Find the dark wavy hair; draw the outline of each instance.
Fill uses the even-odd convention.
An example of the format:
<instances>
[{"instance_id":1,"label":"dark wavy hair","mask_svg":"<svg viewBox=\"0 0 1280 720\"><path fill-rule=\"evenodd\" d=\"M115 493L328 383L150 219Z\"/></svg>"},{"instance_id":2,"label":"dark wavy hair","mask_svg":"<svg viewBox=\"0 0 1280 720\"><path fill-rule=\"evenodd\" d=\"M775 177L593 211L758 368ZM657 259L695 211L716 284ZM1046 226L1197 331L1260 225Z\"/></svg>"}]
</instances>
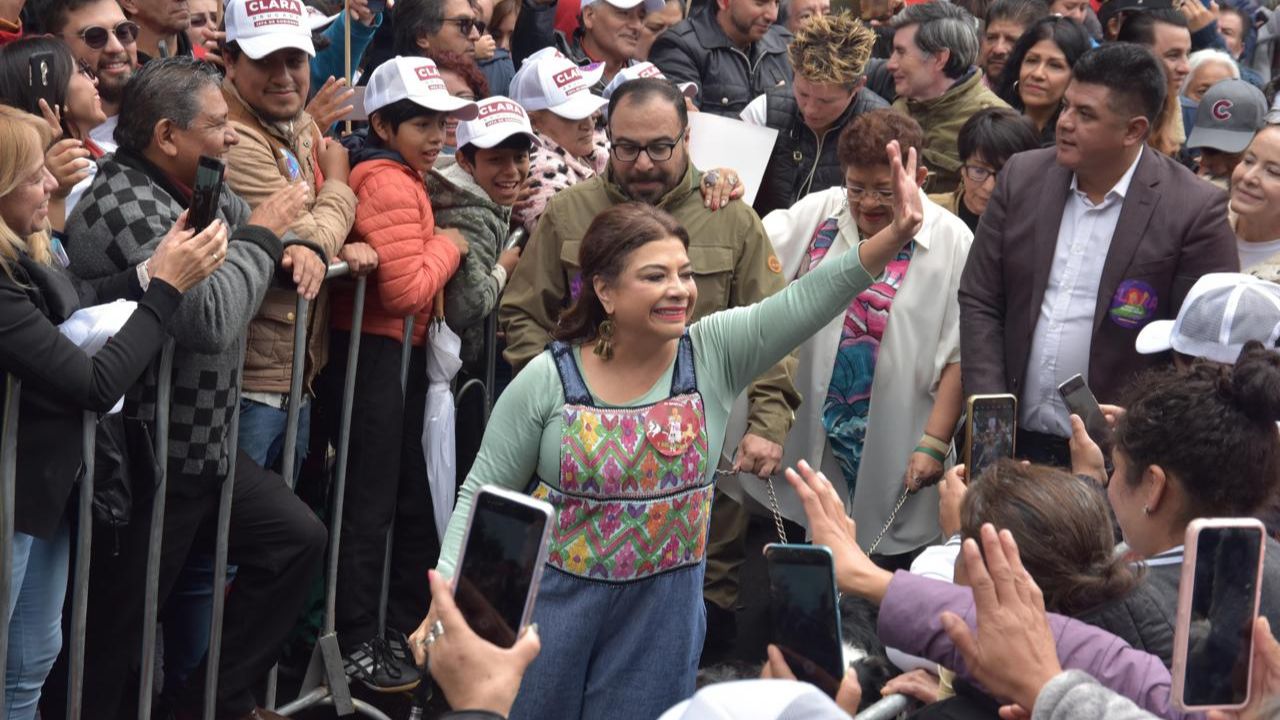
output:
<instances>
[{"instance_id":1,"label":"dark wavy hair","mask_svg":"<svg viewBox=\"0 0 1280 720\"><path fill-rule=\"evenodd\" d=\"M997 95L1020 113L1025 109L1017 88L1021 68L1026 55L1036 43L1046 40L1053 42L1062 52L1069 66L1074 67L1078 59L1091 49L1092 44L1087 32L1079 23L1059 16L1048 16L1037 21L1028 28L1015 44L1001 74ZM1057 112L1050 121L1049 127L1053 127L1057 118Z\"/></svg>"},{"instance_id":2,"label":"dark wavy hair","mask_svg":"<svg viewBox=\"0 0 1280 720\"><path fill-rule=\"evenodd\" d=\"M1280 446L1275 422L1280 421L1280 355L1255 340L1245 344L1234 367L1197 360L1188 371L1169 369L1144 374L1138 378L1125 399L1126 413L1121 417L1114 435L1115 448L1128 459L1128 472L1123 481L1133 487L1140 482L1145 467L1159 465L1185 493L1185 521L1200 517L1249 517L1262 509L1280 487Z\"/></svg>"},{"instance_id":3,"label":"dark wavy hair","mask_svg":"<svg viewBox=\"0 0 1280 720\"><path fill-rule=\"evenodd\" d=\"M77 71L77 63L68 45L59 39L48 36L29 36L0 47L0 103L8 105L41 116L37 104L38 96L29 81L29 59L38 53L47 52L52 54L52 60L49 64L49 79L52 90L52 102L55 107L66 105L71 78ZM63 132L65 137L72 137L64 111L63 118ZM83 134L87 136L89 128L83 128Z\"/></svg>"},{"instance_id":4,"label":"dark wavy hair","mask_svg":"<svg viewBox=\"0 0 1280 720\"><path fill-rule=\"evenodd\" d=\"M1024 565L1043 592L1047 610L1073 616L1126 596L1137 585L1138 577L1123 557L1115 554L1110 506L1104 494L1088 481L1048 466L1026 465L1005 458L970 483L962 502L960 513L962 537L977 539L984 522L1013 533Z\"/></svg>"},{"instance_id":5,"label":"dark wavy hair","mask_svg":"<svg viewBox=\"0 0 1280 720\"><path fill-rule=\"evenodd\" d=\"M668 213L645 203L627 202L613 206L597 215L588 228L581 242L578 260L582 285L578 297L561 315L553 336L558 340L571 343L586 342L595 338L599 324L605 320L607 315L594 289L594 279L598 277L609 283L616 281L621 274L631 254L648 243L675 237L688 247L690 238L684 227Z\"/></svg>"},{"instance_id":6,"label":"dark wavy hair","mask_svg":"<svg viewBox=\"0 0 1280 720\"><path fill-rule=\"evenodd\" d=\"M441 72L451 72L460 76L475 96L476 101L489 97L490 91L487 79L474 60L469 57L454 52L433 50L426 53L427 57L433 60Z\"/></svg>"}]
</instances>

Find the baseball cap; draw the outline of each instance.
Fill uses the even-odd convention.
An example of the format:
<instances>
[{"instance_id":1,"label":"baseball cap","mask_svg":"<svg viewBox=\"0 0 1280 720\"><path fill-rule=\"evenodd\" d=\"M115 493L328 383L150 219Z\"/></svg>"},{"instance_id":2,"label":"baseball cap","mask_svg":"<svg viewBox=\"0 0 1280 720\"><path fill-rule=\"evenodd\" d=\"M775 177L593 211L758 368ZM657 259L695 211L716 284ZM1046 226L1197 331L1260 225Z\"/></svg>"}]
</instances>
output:
<instances>
[{"instance_id":1,"label":"baseball cap","mask_svg":"<svg viewBox=\"0 0 1280 720\"><path fill-rule=\"evenodd\" d=\"M1120 12L1144 12L1154 10L1160 10L1173 9L1172 0L1110 0L1102 5L1098 13L1100 23L1105 27L1111 18Z\"/></svg>"},{"instance_id":2,"label":"baseball cap","mask_svg":"<svg viewBox=\"0 0 1280 720\"><path fill-rule=\"evenodd\" d=\"M235 42L250 59L259 60L279 50L291 48L301 50L314 58L316 54L311 34L311 21L304 4L301 0L227 0L225 14L226 42Z\"/></svg>"},{"instance_id":3,"label":"baseball cap","mask_svg":"<svg viewBox=\"0 0 1280 720\"><path fill-rule=\"evenodd\" d=\"M1173 350L1194 357L1202 357L1215 362L1233 364L1247 341L1257 340L1273 348L1280 337L1280 285L1242 273L1211 273L1203 276L1193 285L1183 303L1176 319L1153 321L1143 328L1136 341L1136 350L1143 355Z\"/></svg>"},{"instance_id":4,"label":"baseball cap","mask_svg":"<svg viewBox=\"0 0 1280 720\"><path fill-rule=\"evenodd\" d=\"M547 46L527 56L522 63L521 70L533 61L548 58L556 58L568 60L569 58L554 46ZM590 86L594 87L602 79L606 64L602 62L597 62L579 66Z\"/></svg>"},{"instance_id":5,"label":"baseball cap","mask_svg":"<svg viewBox=\"0 0 1280 720\"><path fill-rule=\"evenodd\" d=\"M1186 147L1191 148L1205 147L1229 153L1238 153L1244 150L1263 126L1268 107L1263 93L1248 81L1234 79L1226 79L1216 83L1206 91L1197 108L1193 127L1188 137Z\"/></svg>"},{"instance_id":6,"label":"baseball cap","mask_svg":"<svg viewBox=\"0 0 1280 720\"><path fill-rule=\"evenodd\" d=\"M427 109L448 113L462 120L471 120L477 116L478 110L475 102L450 95L435 63L428 58L398 56L379 65L370 77L364 96L364 106L366 113L371 114L381 108L406 98Z\"/></svg>"},{"instance_id":7,"label":"baseball cap","mask_svg":"<svg viewBox=\"0 0 1280 720\"><path fill-rule=\"evenodd\" d=\"M526 59L510 83L511 97L529 111L546 109L565 119L579 120L589 117L607 104L607 100L591 92L593 82L585 71L563 56L548 55L535 59Z\"/></svg>"},{"instance_id":8,"label":"baseball cap","mask_svg":"<svg viewBox=\"0 0 1280 720\"><path fill-rule=\"evenodd\" d=\"M532 143L537 141L524 108L511 99L503 96L492 96L477 103L478 115L476 119L459 123L456 130L456 143L459 148L469 144L478 148L489 149L515 135L526 135Z\"/></svg>"},{"instance_id":9,"label":"baseball cap","mask_svg":"<svg viewBox=\"0 0 1280 720\"><path fill-rule=\"evenodd\" d=\"M664 9L666 4L666 0L582 0L579 7L584 8L601 1L605 2L617 8L624 10L630 10L643 2L645 11L648 13L658 12Z\"/></svg>"},{"instance_id":10,"label":"baseball cap","mask_svg":"<svg viewBox=\"0 0 1280 720\"><path fill-rule=\"evenodd\" d=\"M614 91L624 83L631 80L652 77L666 79L666 77L657 66L650 62L645 61L632 64L619 71L604 89L602 95L606 100L610 99ZM676 85L688 99L696 97L698 90L697 84L692 82L676 83Z\"/></svg>"}]
</instances>

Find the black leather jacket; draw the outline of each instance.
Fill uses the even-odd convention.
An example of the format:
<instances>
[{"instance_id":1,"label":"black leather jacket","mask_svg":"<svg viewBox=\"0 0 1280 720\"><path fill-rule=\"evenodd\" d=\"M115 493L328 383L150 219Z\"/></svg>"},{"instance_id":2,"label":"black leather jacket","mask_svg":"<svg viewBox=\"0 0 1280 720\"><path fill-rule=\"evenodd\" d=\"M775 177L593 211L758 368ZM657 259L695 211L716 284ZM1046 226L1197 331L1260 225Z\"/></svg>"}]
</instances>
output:
<instances>
[{"instance_id":1,"label":"black leather jacket","mask_svg":"<svg viewBox=\"0 0 1280 720\"><path fill-rule=\"evenodd\" d=\"M789 86L792 80L792 71L787 54L787 48L792 36L783 26L774 24L762 39L752 45L747 54L735 46L717 23L715 4L708 4L660 35L651 49L649 59L673 82L697 82L699 92L695 102L702 111L737 119L740 113L750 101L771 88Z\"/></svg>"}]
</instances>

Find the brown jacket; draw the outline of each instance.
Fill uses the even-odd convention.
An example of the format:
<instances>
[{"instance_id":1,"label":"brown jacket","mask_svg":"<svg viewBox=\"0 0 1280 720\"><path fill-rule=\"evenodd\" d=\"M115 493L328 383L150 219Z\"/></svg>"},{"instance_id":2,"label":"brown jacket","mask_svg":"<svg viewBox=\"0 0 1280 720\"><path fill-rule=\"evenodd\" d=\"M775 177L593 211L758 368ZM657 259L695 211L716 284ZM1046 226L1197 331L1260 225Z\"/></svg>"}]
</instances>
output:
<instances>
[{"instance_id":1,"label":"brown jacket","mask_svg":"<svg viewBox=\"0 0 1280 720\"><path fill-rule=\"evenodd\" d=\"M266 123L241 99L230 81L224 81L223 90L229 109L229 118L240 139L228 152L226 178L231 188L253 207L285 188L292 178L306 182L310 197L305 209L290 226L291 233L323 251L329 261L337 255L354 222L356 197L346 184L321 178L317 157L322 135L312 118L304 112L291 123ZM293 337L298 295L292 288L271 287L249 328L244 371L244 390L258 392L288 393L292 369ZM307 366L303 387L308 387L327 359L328 335L328 293L323 289L308 312Z\"/></svg>"}]
</instances>

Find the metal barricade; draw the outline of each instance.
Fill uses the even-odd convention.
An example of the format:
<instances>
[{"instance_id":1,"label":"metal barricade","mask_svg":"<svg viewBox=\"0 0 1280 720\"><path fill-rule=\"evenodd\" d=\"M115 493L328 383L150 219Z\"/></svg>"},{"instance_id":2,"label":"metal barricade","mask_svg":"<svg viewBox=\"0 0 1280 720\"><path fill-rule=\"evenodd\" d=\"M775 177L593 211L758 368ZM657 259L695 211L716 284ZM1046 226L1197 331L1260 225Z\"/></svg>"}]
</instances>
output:
<instances>
[{"instance_id":1,"label":"metal barricade","mask_svg":"<svg viewBox=\"0 0 1280 720\"><path fill-rule=\"evenodd\" d=\"M901 694L894 694L885 697L855 716L854 720L894 720L908 711L913 701L909 696Z\"/></svg>"},{"instance_id":2,"label":"metal barricade","mask_svg":"<svg viewBox=\"0 0 1280 720\"><path fill-rule=\"evenodd\" d=\"M357 277L355 281L352 321L341 407L338 444L336 452L332 513L329 523L328 554L325 581L326 597L323 629L315 647L298 698L276 710L282 715L291 716L313 707L330 705L340 717L357 713L378 720L391 720L369 704L352 698L336 633L336 595L339 549L346 484L350 429L366 291L366 277ZM300 398L302 377L296 360L299 352L305 352L305 339L300 345L295 328L295 353L294 374L291 380L291 412L287 421L284 469L291 473L296 446L298 421L295 398ZM326 280L349 274L349 268L344 262L330 266ZM275 707L275 672L269 680L267 707ZM303 314L299 311L297 328L302 326Z\"/></svg>"},{"instance_id":3,"label":"metal barricade","mask_svg":"<svg viewBox=\"0 0 1280 720\"><path fill-rule=\"evenodd\" d=\"M391 562L395 529L394 516L387 532L382 572L377 625L379 638L385 638L390 587ZM407 408L407 388L409 367L411 358L414 321L414 316L410 315L404 319L404 329L402 339L402 348L400 362L400 381L402 392L402 398Z\"/></svg>"},{"instance_id":4,"label":"metal barricade","mask_svg":"<svg viewBox=\"0 0 1280 720\"><path fill-rule=\"evenodd\" d=\"M168 477L168 453L169 419L172 388L173 362L175 345L173 339L168 339L161 354L157 379L155 455L159 473L152 510L145 584L139 698L139 719L150 720L155 672L155 658L159 601L159 577Z\"/></svg>"},{"instance_id":5,"label":"metal barricade","mask_svg":"<svg viewBox=\"0 0 1280 720\"><path fill-rule=\"evenodd\" d=\"M67 712L69 720L79 720L83 707L83 686L91 553L93 530L92 508L95 483L96 439L98 416L94 411L83 412L82 464L82 474L77 516L79 520L74 556L74 567L69 647Z\"/></svg>"},{"instance_id":6,"label":"metal barricade","mask_svg":"<svg viewBox=\"0 0 1280 720\"><path fill-rule=\"evenodd\" d=\"M485 364L483 378L473 378L455 388L455 406L460 407L463 400L470 392L479 391L482 395L484 420L487 425L496 397L496 367L498 354L497 335L497 323L498 309L496 308L485 318L483 354ZM524 228L518 228L509 234L503 247L504 251L523 243L528 234Z\"/></svg>"},{"instance_id":7,"label":"metal barricade","mask_svg":"<svg viewBox=\"0 0 1280 720\"><path fill-rule=\"evenodd\" d=\"M10 598L12 591L14 539L14 505L16 493L16 460L21 381L13 375L5 374L5 398L0 419L0 619L7 620L0 623L0 658L7 657ZM6 713L2 696L0 699L0 720L5 719Z\"/></svg>"}]
</instances>

